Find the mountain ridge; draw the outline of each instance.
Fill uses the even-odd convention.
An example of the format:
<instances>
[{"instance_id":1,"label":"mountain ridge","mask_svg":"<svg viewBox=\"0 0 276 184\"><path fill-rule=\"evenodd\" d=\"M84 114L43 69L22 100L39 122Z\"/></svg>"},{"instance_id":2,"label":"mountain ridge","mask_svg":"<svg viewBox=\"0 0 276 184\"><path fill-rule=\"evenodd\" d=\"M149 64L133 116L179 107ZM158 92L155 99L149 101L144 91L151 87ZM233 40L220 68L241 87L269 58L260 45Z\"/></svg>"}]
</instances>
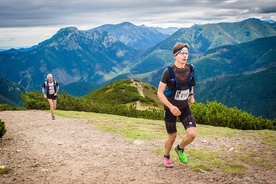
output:
<instances>
[{"instance_id":1,"label":"mountain ridge","mask_svg":"<svg viewBox=\"0 0 276 184\"><path fill-rule=\"evenodd\" d=\"M129 22L123 22L115 25L113 24L107 24L88 30L88 32L96 30L108 31L108 32L122 42L131 47L138 50L144 50L153 46L167 38L170 35L164 34L162 33L155 28L148 27L141 25L143 26L137 26Z\"/></svg>"},{"instance_id":2,"label":"mountain ridge","mask_svg":"<svg viewBox=\"0 0 276 184\"><path fill-rule=\"evenodd\" d=\"M57 81L69 92L72 91L79 96L84 95L95 89L119 79L126 78L136 79L157 87L163 70L168 65L173 63L172 47L178 41L190 43L190 48L189 62L193 63L196 67L198 83L210 78L233 74L238 74L241 72L250 72L269 65L274 62L271 58L274 58L275 49L269 44L271 48L267 48L269 41L263 41L267 38L273 40L272 36L276 36L276 28L275 23L270 23L255 19L248 19L240 22L199 25L195 25L190 28L182 28L177 31L160 42L153 46L146 49L138 50L131 47L122 42L108 31L100 30L81 31L74 27L63 28L50 38L29 49L23 50L12 50L0 52L0 76L10 80L22 86L28 90L36 89L40 89L47 73L52 73ZM259 49L254 46L259 38L263 39ZM257 52L265 48L271 51L261 55ZM250 66L245 64L248 61L252 62L252 57L255 64ZM237 62L230 66L229 63L233 61ZM249 44L241 45L250 41L254 41ZM243 70L238 70L243 63ZM132 23L125 26L135 26ZM137 29L142 28L137 25ZM240 60L235 60L235 58L240 58Z\"/></svg>"},{"instance_id":3,"label":"mountain ridge","mask_svg":"<svg viewBox=\"0 0 276 184\"><path fill-rule=\"evenodd\" d=\"M22 106L23 104L23 103L20 98L21 93L25 93L26 91L22 86L18 85L15 83L2 77L0 77L0 104L7 104L11 106Z\"/></svg>"}]
</instances>

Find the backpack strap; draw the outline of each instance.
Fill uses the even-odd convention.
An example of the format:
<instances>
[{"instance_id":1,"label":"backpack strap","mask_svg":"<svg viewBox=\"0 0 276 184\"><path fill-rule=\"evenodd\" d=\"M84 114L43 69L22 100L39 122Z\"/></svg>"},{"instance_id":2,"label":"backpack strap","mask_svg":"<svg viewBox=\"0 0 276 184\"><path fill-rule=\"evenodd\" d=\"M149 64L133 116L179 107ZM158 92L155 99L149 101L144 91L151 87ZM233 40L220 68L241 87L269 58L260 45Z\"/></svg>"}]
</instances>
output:
<instances>
[{"instance_id":1,"label":"backpack strap","mask_svg":"<svg viewBox=\"0 0 276 184\"><path fill-rule=\"evenodd\" d=\"M47 79L45 82L45 86L47 87L47 91L49 91L49 83ZM55 93L57 91L56 82L57 81L53 80L54 86Z\"/></svg>"},{"instance_id":2,"label":"backpack strap","mask_svg":"<svg viewBox=\"0 0 276 184\"><path fill-rule=\"evenodd\" d=\"M193 64L190 64L189 66L191 73L190 72L189 85L189 91L193 90L192 89L192 86L195 86L194 72L194 68Z\"/></svg>"},{"instance_id":3,"label":"backpack strap","mask_svg":"<svg viewBox=\"0 0 276 184\"><path fill-rule=\"evenodd\" d=\"M168 66L167 69L168 67L170 77L169 82L173 84L175 83L175 89L178 89L178 81L175 75L174 70L172 66Z\"/></svg>"},{"instance_id":4,"label":"backpack strap","mask_svg":"<svg viewBox=\"0 0 276 184\"><path fill-rule=\"evenodd\" d=\"M174 71L172 67L173 66L169 66L167 67L169 71L170 79L174 79L175 77Z\"/></svg>"},{"instance_id":5,"label":"backpack strap","mask_svg":"<svg viewBox=\"0 0 276 184\"><path fill-rule=\"evenodd\" d=\"M56 85L56 81L54 80L53 80L55 93L57 90Z\"/></svg>"},{"instance_id":6,"label":"backpack strap","mask_svg":"<svg viewBox=\"0 0 276 184\"><path fill-rule=\"evenodd\" d=\"M178 89L178 81L175 75L174 70L172 66L168 66L168 68L167 66L170 78L168 81L167 86L165 90L165 96L169 96L173 94L176 89Z\"/></svg>"}]
</instances>

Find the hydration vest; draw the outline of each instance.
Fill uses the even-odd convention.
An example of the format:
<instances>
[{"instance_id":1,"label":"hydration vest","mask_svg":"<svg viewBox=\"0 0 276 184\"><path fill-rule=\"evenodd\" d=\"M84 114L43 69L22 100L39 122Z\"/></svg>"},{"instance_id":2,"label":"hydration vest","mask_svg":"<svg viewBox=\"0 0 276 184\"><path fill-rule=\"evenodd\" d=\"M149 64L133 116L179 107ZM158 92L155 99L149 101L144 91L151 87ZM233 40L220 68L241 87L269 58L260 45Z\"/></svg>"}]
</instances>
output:
<instances>
[{"instance_id":1,"label":"hydration vest","mask_svg":"<svg viewBox=\"0 0 276 184\"><path fill-rule=\"evenodd\" d=\"M49 90L49 84L48 79L46 82L45 80L45 85L47 89L47 93ZM54 80L53 80L55 93L57 90L56 85L56 81Z\"/></svg>"},{"instance_id":2,"label":"hydration vest","mask_svg":"<svg viewBox=\"0 0 276 184\"><path fill-rule=\"evenodd\" d=\"M169 96L173 94L179 87L178 79L176 78L173 67L171 66L169 66L167 67L169 72L170 78L168 82L167 86L164 93L166 95L164 96ZM189 91L193 90L192 89L192 86L195 86L196 85L194 75L194 66L192 64L188 64L189 67L191 72L190 74L189 81Z\"/></svg>"}]
</instances>

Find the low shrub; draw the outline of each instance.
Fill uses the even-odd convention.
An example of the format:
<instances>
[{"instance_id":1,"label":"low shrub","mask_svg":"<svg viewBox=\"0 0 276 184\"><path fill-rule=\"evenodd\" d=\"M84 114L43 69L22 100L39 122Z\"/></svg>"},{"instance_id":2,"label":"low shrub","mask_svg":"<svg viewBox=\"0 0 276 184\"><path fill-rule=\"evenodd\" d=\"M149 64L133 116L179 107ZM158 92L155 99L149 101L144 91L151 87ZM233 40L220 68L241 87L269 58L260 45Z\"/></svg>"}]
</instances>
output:
<instances>
[{"instance_id":1,"label":"low shrub","mask_svg":"<svg viewBox=\"0 0 276 184\"><path fill-rule=\"evenodd\" d=\"M5 111L10 109L10 106L7 104L0 104L0 111Z\"/></svg>"},{"instance_id":2,"label":"low shrub","mask_svg":"<svg viewBox=\"0 0 276 184\"><path fill-rule=\"evenodd\" d=\"M217 102L207 102L206 104L198 103L192 105L191 108L192 111L197 123L199 124L203 124L215 126L227 127L236 129L247 130L264 130L262 129L276 130L275 124L275 120L271 120L265 119L261 117L256 117L249 113L238 109L236 107L232 108L228 108L227 106Z\"/></svg>"},{"instance_id":3,"label":"low shrub","mask_svg":"<svg viewBox=\"0 0 276 184\"><path fill-rule=\"evenodd\" d=\"M263 129L276 130L276 120L271 120L265 119L261 117L256 117L251 114L236 108L228 108L227 106L217 102L207 102L206 104L200 103L196 103L191 105L191 109L196 120L197 124L203 124L215 126L227 127L236 129L249 130L261 130ZM148 119L163 120L163 110L153 110L155 109L140 111L142 110L138 110L133 106L128 106L124 103L132 101L139 100L137 96L126 95L124 100L119 102L114 100L108 103L107 101L89 99L82 97L74 97L63 91L58 98L57 109L61 110L65 110L80 111L101 113L118 115L132 117ZM38 91L33 91L22 95L22 101L24 102L24 106L28 109L49 109L48 103ZM155 103L148 98L145 98L144 101L150 103Z\"/></svg>"},{"instance_id":4,"label":"low shrub","mask_svg":"<svg viewBox=\"0 0 276 184\"><path fill-rule=\"evenodd\" d=\"M5 122L4 121L0 119L0 138L2 138L6 132L7 131L5 127Z\"/></svg>"}]
</instances>

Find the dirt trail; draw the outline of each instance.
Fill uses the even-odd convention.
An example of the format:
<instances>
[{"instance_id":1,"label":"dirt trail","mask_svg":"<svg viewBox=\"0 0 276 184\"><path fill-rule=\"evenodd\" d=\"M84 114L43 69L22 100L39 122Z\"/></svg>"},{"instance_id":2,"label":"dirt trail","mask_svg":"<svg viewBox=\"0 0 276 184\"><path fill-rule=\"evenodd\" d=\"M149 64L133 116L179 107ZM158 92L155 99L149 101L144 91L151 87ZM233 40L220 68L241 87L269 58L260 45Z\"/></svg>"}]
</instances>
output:
<instances>
[{"instance_id":1,"label":"dirt trail","mask_svg":"<svg viewBox=\"0 0 276 184\"><path fill-rule=\"evenodd\" d=\"M11 170L6 174L0 176L0 183L24 183L28 184L37 183L63 183L68 184L85 183L138 183L179 183L196 184L205 183L272 183L272 178L267 181L263 179L259 180L252 176L243 176L227 174L215 171L209 172L195 172L184 165L176 165L171 169L164 168L162 158L150 150L152 146L163 146L161 145L153 145L149 143L137 144L125 140L119 135L102 132L92 125L87 120L81 119L71 119L56 116L56 120L51 120L49 113L42 111L1 111L0 118L6 122L7 132L2 140L0 140L0 165L6 164Z\"/></svg>"}]
</instances>

